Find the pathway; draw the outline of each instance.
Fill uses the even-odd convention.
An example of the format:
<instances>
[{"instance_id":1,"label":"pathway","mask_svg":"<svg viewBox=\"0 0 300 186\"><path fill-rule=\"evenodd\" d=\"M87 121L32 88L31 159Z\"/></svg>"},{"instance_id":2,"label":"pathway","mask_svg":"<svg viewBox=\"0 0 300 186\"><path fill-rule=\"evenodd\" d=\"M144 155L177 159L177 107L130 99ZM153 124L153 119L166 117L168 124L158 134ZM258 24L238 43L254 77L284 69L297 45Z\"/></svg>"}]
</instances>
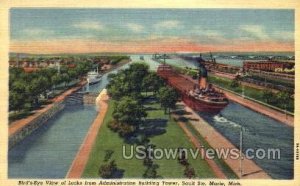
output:
<instances>
[{"instance_id":1,"label":"pathway","mask_svg":"<svg viewBox=\"0 0 300 186\"><path fill-rule=\"evenodd\" d=\"M184 115L187 119L191 119L189 121L194 128L198 131L200 135L204 137L212 148L215 149L236 149L236 147L228 140L224 137L217 131L205 121L196 113L190 108L188 106L184 105L184 110L190 115ZM248 159L243 159L242 162L242 170L243 174L241 178L240 171L240 159L227 158L223 160L225 161L225 163L232 169L239 178L248 179L271 179L271 177L253 161ZM195 139L191 138L189 138L193 141ZM187 124L183 124L181 125L185 125ZM182 104L184 103L179 103Z\"/></svg>"},{"instance_id":2,"label":"pathway","mask_svg":"<svg viewBox=\"0 0 300 186\"><path fill-rule=\"evenodd\" d=\"M34 120L40 116L54 106L55 103L63 101L68 95L70 95L80 89L86 83L87 82L83 81L79 83L79 85L66 91L60 95L52 99L52 103L48 105L41 109L37 110L36 110L34 114L25 118L17 120L13 122L9 125L9 136L10 136L21 130L22 128L26 126Z\"/></svg>"},{"instance_id":3,"label":"pathway","mask_svg":"<svg viewBox=\"0 0 300 186\"><path fill-rule=\"evenodd\" d=\"M188 137L193 144L197 149L201 150L201 154L205 155L205 150L198 139L190 132L186 126L186 123L182 122L181 122L177 120L177 122L182 129ZM226 176L220 168L215 162L214 160L210 159L205 156L204 158L207 162L208 164L211 168L214 173L217 177L217 178L226 179ZM180 118L179 117L178 115L173 114L172 116L176 119Z\"/></svg>"}]
</instances>

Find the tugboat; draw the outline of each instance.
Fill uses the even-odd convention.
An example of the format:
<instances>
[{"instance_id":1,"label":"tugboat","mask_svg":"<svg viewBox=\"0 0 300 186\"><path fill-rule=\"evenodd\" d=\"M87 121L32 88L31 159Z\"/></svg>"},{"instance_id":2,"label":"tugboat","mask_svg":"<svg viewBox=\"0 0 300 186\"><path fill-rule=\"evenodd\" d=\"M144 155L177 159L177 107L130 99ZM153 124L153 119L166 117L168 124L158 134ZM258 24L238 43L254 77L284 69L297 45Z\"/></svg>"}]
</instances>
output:
<instances>
[{"instance_id":1,"label":"tugboat","mask_svg":"<svg viewBox=\"0 0 300 186\"><path fill-rule=\"evenodd\" d=\"M88 72L87 77L87 81L88 79L89 84L95 84L101 81L102 76L103 75L99 74L98 69L98 67L96 71L95 70L93 71Z\"/></svg>"},{"instance_id":2,"label":"tugboat","mask_svg":"<svg viewBox=\"0 0 300 186\"><path fill-rule=\"evenodd\" d=\"M218 112L227 106L229 102L225 95L215 89L212 85L207 82L207 78L208 74L207 70L203 64L204 61L201 56L198 60L199 65L198 82L196 82L191 78L187 76L180 74L173 69L170 65L163 64L159 66L157 70L157 74L165 80L169 86L175 88L180 95L183 102L194 110L204 112Z\"/></svg>"}]
</instances>

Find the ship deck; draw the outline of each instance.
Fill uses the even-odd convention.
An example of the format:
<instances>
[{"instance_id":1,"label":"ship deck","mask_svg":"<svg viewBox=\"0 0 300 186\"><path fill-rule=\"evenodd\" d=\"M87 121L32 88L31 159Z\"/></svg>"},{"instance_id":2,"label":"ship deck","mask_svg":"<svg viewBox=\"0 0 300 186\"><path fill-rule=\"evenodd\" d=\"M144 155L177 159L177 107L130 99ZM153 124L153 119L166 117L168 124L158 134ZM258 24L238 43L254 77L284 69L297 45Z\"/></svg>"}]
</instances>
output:
<instances>
[{"instance_id":1,"label":"ship deck","mask_svg":"<svg viewBox=\"0 0 300 186\"><path fill-rule=\"evenodd\" d=\"M196 83L192 81L188 78L178 74L172 73L169 73L165 74L161 74L160 76L167 80L168 84L169 84L176 89L181 92L185 92L190 90L194 88L194 85L196 85Z\"/></svg>"}]
</instances>

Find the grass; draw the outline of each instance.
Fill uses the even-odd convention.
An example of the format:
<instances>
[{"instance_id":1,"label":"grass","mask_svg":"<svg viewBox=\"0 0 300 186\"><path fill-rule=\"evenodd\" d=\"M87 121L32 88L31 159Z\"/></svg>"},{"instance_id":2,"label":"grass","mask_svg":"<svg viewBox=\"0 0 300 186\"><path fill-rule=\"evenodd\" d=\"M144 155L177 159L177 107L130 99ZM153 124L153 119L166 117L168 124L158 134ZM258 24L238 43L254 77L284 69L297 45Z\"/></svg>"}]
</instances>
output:
<instances>
[{"instance_id":1,"label":"grass","mask_svg":"<svg viewBox=\"0 0 300 186\"><path fill-rule=\"evenodd\" d=\"M148 116L150 118L163 118L169 120L166 128L167 132L165 134L156 136L150 139L151 143L155 144L157 147L170 149L168 148L176 149L180 147L188 149L192 149L195 150L194 146L191 143L187 137L182 130L174 120L169 118L169 116L164 114L164 110L160 109L159 104L154 104L150 106L157 109L157 110L150 112ZM164 158L160 160L154 160L160 167L157 173L165 178L183 178L184 167L178 163L177 159L173 160ZM188 155L188 161L195 170L196 176L200 178L214 178L215 176L212 171L207 162L199 157L196 159L190 158Z\"/></svg>"},{"instance_id":2,"label":"grass","mask_svg":"<svg viewBox=\"0 0 300 186\"><path fill-rule=\"evenodd\" d=\"M111 158L115 160L119 169L123 169L124 173L123 177L128 178L141 178L146 168L143 164L143 161L135 158L127 160L122 157L122 146L125 145L128 153L130 145L126 144L122 138L120 138L118 134L111 131L107 126L108 122L112 119L113 107L113 101L110 101L108 110L102 126L98 135L84 172L82 177L87 178L98 178L98 170L104 159L106 150L112 150L114 152ZM192 144L177 123L167 115L165 115L163 109L160 108L159 104L154 102L155 103L147 103L145 106L153 108L147 111L148 115L147 119L162 119L168 122L164 127L166 132L149 137L150 143L155 145L158 148L172 148L176 149L180 147L188 149L194 149ZM177 158L175 160L163 158L159 160L154 160L154 163L158 164L159 168L157 169L158 175L164 178L184 178L183 171L184 173L184 167L178 163ZM196 160L188 157L188 161L195 170L197 178L214 178L215 176L211 169L205 160L203 160L199 156Z\"/></svg>"},{"instance_id":3,"label":"grass","mask_svg":"<svg viewBox=\"0 0 300 186\"><path fill-rule=\"evenodd\" d=\"M127 160L123 159L122 154L122 146L125 145L128 150L130 146L128 144L124 143L123 139L119 137L117 133L112 132L107 126L109 121L112 119L113 107L113 101L110 101L108 110L106 115L104 119L104 122L97 137L92 151L82 177L87 178L95 178L99 177L98 172L99 168L103 162L105 155L106 150L110 150L114 151L111 158L115 160L117 165L119 169L124 169L124 177L130 178L133 177L142 177L145 168L143 166L141 160L135 159Z\"/></svg>"},{"instance_id":4,"label":"grass","mask_svg":"<svg viewBox=\"0 0 300 186\"><path fill-rule=\"evenodd\" d=\"M223 159L220 159L216 157L214 160L218 166L219 166L226 176L228 178L233 179L237 179L238 177L232 170L225 162ZM186 125L188 129L193 135L197 137L200 142L204 147L206 149L213 149L205 139L200 135L198 131L195 130L195 129L190 122L186 122Z\"/></svg>"},{"instance_id":5,"label":"grass","mask_svg":"<svg viewBox=\"0 0 300 186\"><path fill-rule=\"evenodd\" d=\"M232 81L230 79L222 77L223 78L210 75L209 78L209 82L211 83L230 90L240 94L242 94L242 88L240 85L237 87L231 87L230 85ZM255 99L262 102L266 103L266 100L263 98L264 90L258 89L244 85L244 95L251 98ZM294 100L293 98L289 98L291 99L287 100L287 110L291 112L294 112ZM278 104L280 103L275 101L272 103L267 103L269 104L276 107L280 108L284 110L285 109L284 105Z\"/></svg>"},{"instance_id":6,"label":"grass","mask_svg":"<svg viewBox=\"0 0 300 186\"><path fill-rule=\"evenodd\" d=\"M9 116L9 124L10 124L14 121L28 117L31 115L33 115L33 113L29 111L19 111L21 112L10 113Z\"/></svg>"}]
</instances>

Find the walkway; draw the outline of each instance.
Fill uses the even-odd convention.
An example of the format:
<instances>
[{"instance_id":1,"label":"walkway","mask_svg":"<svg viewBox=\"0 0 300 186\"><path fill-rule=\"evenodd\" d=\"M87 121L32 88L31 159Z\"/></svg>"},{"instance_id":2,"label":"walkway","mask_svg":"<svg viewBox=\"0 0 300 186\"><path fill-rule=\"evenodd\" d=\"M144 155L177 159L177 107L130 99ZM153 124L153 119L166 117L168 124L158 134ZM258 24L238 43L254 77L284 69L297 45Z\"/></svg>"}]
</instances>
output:
<instances>
[{"instance_id":1,"label":"walkway","mask_svg":"<svg viewBox=\"0 0 300 186\"><path fill-rule=\"evenodd\" d=\"M225 94L227 97L227 98L244 106L250 109L265 115L283 123L291 127L294 127L294 116L289 115L278 111L263 105L244 98L240 96L234 94L228 91L222 89L222 90Z\"/></svg>"},{"instance_id":2,"label":"walkway","mask_svg":"<svg viewBox=\"0 0 300 186\"><path fill-rule=\"evenodd\" d=\"M52 103L48 105L41 109L37 110L36 110L34 114L25 118L12 122L9 126L9 136L10 136L21 130L22 128L26 126L34 120L40 116L54 106L54 104L62 101L69 95L70 95L80 89L85 83L87 82L83 81L79 83L79 85L66 91L62 94L52 99Z\"/></svg>"},{"instance_id":3,"label":"walkway","mask_svg":"<svg viewBox=\"0 0 300 186\"><path fill-rule=\"evenodd\" d=\"M192 125L199 133L205 139L206 139L210 146L214 149L236 149L236 147L205 121L197 114L190 108L185 105L183 105L186 112L190 114L183 116L190 120L189 121ZM243 159L242 162L242 170L243 174L242 179L271 179L271 177L253 161L248 159ZM240 171L240 159L237 159L227 158L223 160L225 161L225 163L229 166L238 177L241 178ZM189 138L193 141L194 139ZM182 104L184 103L179 103Z\"/></svg>"},{"instance_id":4,"label":"walkway","mask_svg":"<svg viewBox=\"0 0 300 186\"><path fill-rule=\"evenodd\" d=\"M289 115L279 111L266 106L253 101L249 100L237 95L223 89L217 88L215 85L214 87L220 90L225 93L225 94L229 100L236 102L248 108L257 112L265 115L289 126L294 127L294 116ZM197 81L188 76L183 76L186 78L195 83L197 83Z\"/></svg>"},{"instance_id":5,"label":"walkway","mask_svg":"<svg viewBox=\"0 0 300 186\"><path fill-rule=\"evenodd\" d=\"M74 160L73 161L71 166L66 176L66 178L80 178L85 168L95 140L96 140L97 135L102 124L108 108L108 104L107 102L109 98L107 94L106 89L103 89L99 95L96 100L97 104L97 106L100 111L91 126Z\"/></svg>"},{"instance_id":6,"label":"walkway","mask_svg":"<svg viewBox=\"0 0 300 186\"><path fill-rule=\"evenodd\" d=\"M177 122L182 129L186 134L187 136L195 147L200 150L201 150L201 154L205 155L205 150L197 138L190 132L186 126L186 123L182 122L181 122L177 120ZM211 168L214 173L217 177L218 178L222 179L226 179L227 178L225 174L224 174L220 168L215 162L214 160L210 159L205 156L204 158L207 162L208 164ZM178 115L173 114L172 116L176 119L180 118L179 117Z\"/></svg>"}]
</instances>

